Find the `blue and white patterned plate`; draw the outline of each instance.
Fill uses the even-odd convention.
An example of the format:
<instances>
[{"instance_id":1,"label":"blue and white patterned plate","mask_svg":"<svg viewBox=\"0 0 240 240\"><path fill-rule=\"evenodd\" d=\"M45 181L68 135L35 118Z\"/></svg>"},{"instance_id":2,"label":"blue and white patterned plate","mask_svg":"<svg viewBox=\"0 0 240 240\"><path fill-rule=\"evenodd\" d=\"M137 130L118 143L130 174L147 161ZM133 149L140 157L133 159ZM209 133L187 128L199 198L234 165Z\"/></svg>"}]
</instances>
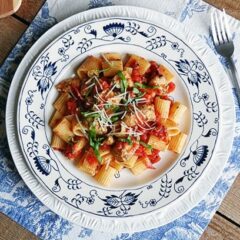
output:
<instances>
[{"instance_id":1,"label":"blue and white patterned plate","mask_svg":"<svg viewBox=\"0 0 240 240\"><path fill-rule=\"evenodd\" d=\"M219 126L219 108L215 90L212 79L206 67L199 57L184 42L168 31L153 24L136 19L124 18L113 18L93 21L73 28L58 38L43 51L31 68L26 78L19 98L18 117L18 128L20 140L27 161L36 175L53 194L63 200L69 205L83 211L105 217L134 216L147 213L160 208L177 199L194 184L195 180L200 176L211 159L218 136ZM48 120L53 109L52 104L56 96L55 84L64 79L63 75L67 76L87 55L98 54L107 51L113 51L125 53L136 53L149 59L154 59L174 69L177 87L180 91L176 99L180 98L188 107L188 113L183 119L185 131L189 131L189 139L187 147L174 166L162 175L155 176L158 171L149 170L137 178L133 176L126 170L123 177L118 175L115 185L121 185L110 190L102 188L96 184L92 178L79 171L74 171L75 167L71 167L71 163L50 148ZM167 156L163 160L169 162L174 161ZM183 97L188 98L189 104ZM157 169L162 170L161 165Z\"/></svg>"},{"instance_id":2,"label":"blue and white patterned plate","mask_svg":"<svg viewBox=\"0 0 240 240\"><path fill-rule=\"evenodd\" d=\"M163 18L162 23L157 25L140 19L115 17L95 20L75 27L67 31L50 44L38 57L28 72L19 97L17 116L18 131L20 144L26 160L34 175L54 197L62 202L65 209L59 209L59 206L52 206L52 210L64 215L64 211L71 213L65 215L69 219L85 226L101 229L118 230L123 231L145 229L165 223L177 217L179 213L161 219L157 217L172 206L179 206L179 211L186 211L200 200L204 191L208 191L219 174L223 164L217 163L217 158L212 156L217 152L217 144L222 128L224 132L220 113L221 109L214 84L218 75L217 70L215 75L211 74L219 67L213 66L200 56L200 51L193 50L188 43L198 43L198 39L194 39L191 34L188 41L175 32L179 29L185 30L182 26L166 16L157 14ZM60 154L53 151L50 146L50 130L47 123L53 110L52 104L57 94L54 85L66 77L71 75L78 64L88 55L94 55L108 51L114 51L124 53L136 53L164 64L174 71L178 90L174 97L188 106L189 110L182 128L189 135L187 144L181 156L170 154L165 154L156 171L149 171L136 179L126 172L117 177L111 189L103 188L83 173L78 171L75 167ZM213 166L215 171L213 176L209 176L210 171L208 169ZM204 182L204 178L208 179L205 186L198 184ZM84 217L76 216L84 212ZM209 58L215 60L210 53ZM124 220L127 216L128 223ZM140 217L144 214L144 220Z\"/></svg>"}]
</instances>

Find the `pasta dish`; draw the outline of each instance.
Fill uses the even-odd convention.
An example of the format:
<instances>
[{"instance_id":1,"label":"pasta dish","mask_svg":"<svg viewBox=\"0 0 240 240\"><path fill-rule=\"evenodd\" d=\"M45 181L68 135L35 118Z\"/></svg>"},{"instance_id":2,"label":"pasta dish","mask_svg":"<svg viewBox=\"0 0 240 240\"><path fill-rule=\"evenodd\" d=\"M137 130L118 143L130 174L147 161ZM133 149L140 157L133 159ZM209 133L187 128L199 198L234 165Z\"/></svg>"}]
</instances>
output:
<instances>
[{"instance_id":1,"label":"pasta dish","mask_svg":"<svg viewBox=\"0 0 240 240\"><path fill-rule=\"evenodd\" d=\"M53 149L60 151L69 159L73 161L77 168L91 175L102 185L109 186L117 172L125 168L129 169L134 175L138 175L148 169L155 169L154 164L161 160L160 152L171 151L180 154L186 142L187 135L179 129L179 123L184 117L187 107L171 97L170 93L175 90L174 77L171 71L154 61L149 61L142 57L133 54L123 57L117 53L105 53L100 56L88 56L76 70L76 76L60 82L56 86L59 95L54 104L54 112L49 122L52 132L51 145Z\"/></svg>"}]
</instances>

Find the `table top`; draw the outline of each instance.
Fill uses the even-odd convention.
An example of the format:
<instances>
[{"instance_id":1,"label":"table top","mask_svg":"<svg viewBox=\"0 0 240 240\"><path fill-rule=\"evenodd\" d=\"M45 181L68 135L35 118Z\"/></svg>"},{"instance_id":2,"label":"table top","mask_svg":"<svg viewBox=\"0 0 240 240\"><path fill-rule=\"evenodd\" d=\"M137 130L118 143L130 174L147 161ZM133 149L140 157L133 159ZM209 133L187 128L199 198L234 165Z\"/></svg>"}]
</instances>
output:
<instances>
[{"instance_id":1,"label":"table top","mask_svg":"<svg viewBox=\"0 0 240 240\"><path fill-rule=\"evenodd\" d=\"M203 235L201 240L216 239L229 239L234 240L240 239L240 174L235 181L231 189L225 198ZM14 47L21 35L26 29L44 2L44 0L23 0L22 4L19 10L11 16L0 20L0 46L4 46L0 51L0 66L8 55L10 50ZM26 230L3 214L0 212L0 240L4 240L8 239L15 240L21 240L25 239L32 240L38 238L28 231ZM240 19L240 0L204 0L207 2L219 8L225 8L226 12L238 19Z\"/></svg>"}]
</instances>

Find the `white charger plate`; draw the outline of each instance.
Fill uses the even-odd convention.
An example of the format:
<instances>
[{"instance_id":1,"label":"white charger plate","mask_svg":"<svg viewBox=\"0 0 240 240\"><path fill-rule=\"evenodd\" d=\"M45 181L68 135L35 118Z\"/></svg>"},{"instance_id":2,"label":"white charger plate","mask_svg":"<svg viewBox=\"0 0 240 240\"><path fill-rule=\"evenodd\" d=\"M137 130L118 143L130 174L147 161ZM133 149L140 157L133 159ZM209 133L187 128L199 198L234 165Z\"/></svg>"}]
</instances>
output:
<instances>
[{"instance_id":1,"label":"white charger plate","mask_svg":"<svg viewBox=\"0 0 240 240\"><path fill-rule=\"evenodd\" d=\"M13 136L15 132L16 120L9 102L14 100L10 97L8 100L6 121L12 120L12 124L7 128L9 141L15 163L24 180L39 199L54 211L77 224L96 229L110 231L134 231L152 228L166 223L176 218L192 208L211 188L223 169L229 153L229 149L218 148L223 136L228 142L232 142L234 120L234 106L229 86L226 81L227 77L216 58L200 40L189 33L183 26L167 16L145 9L129 7L109 7L88 11L71 17L58 24L47 32L32 48L27 55L37 59L27 75L22 62L15 76L21 76L27 76L20 95L18 116L20 143L25 152L26 159L34 174L29 171L19 148L19 144ZM56 66L59 69L69 68L61 73L57 78L50 76L52 82L62 80L64 76L69 75L76 64L87 55L108 51L110 46L111 51L133 52L161 62L175 70L177 85L181 90L175 96L189 106L189 120L193 115L192 127L182 126L190 133L188 144L183 154L164 175L157 171L155 175L149 172L136 183L132 179L125 181L118 180L110 191L94 184L87 176L83 177L60 156L56 156L46 144L49 136L49 130L47 124L52 109L44 106L50 106L55 95L54 90L41 88L42 78L47 65L52 74ZM45 40L52 36L51 40L61 33L62 26L75 27L54 41L40 54L31 55L37 48L46 46ZM127 17L96 20L86 24L78 25L83 20L90 20L108 16L125 16ZM37 142L37 154L27 152L28 146ZM167 161L158 167L165 170L169 167L171 156L166 156ZM9 95L17 97L17 86L12 84ZM25 118L28 114L40 117L37 126L35 121L29 121L29 117ZM55 197L38 184L36 177L47 186L49 190ZM83 39L86 43L90 38L91 44L87 44L88 49L83 48ZM220 92L218 100L216 94L216 88ZM44 95L50 90L48 98ZM161 24L154 24L161 19ZM145 213L144 220L140 215ZM146 20L134 19L138 17ZM172 155L172 164L175 160ZM125 50L121 51L123 44ZM178 34L180 29L183 34ZM14 77L13 84L17 81ZM26 56L23 61L27 61Z\"/></svg>"},{"instance_id":2,"label":"white charger plate","mask_svg":"<svg viewBox=\"0 0 240 240\"><path fill-rule=\"evenodd\" d=\"M35 175L49 191L70 206L85 212L104 217L129 217L148 213L167 205L178 198L186 191L191 188L197 178L201 175L211 158L215 148L219 132L219 106L212 78L203 62L185 43L168 30L143 20L128 18L113 17L106 19L98 19L75 27L67 31L46 47L31 67L25 79L19 97L17 119L19 140L27 162ZM175 98L187 106L188 110L182 120L183 124L182 130L189 135L186 148L181 157L173 153L164 154L155 171L149 169L137 177L133 175L126 168L117 175L111 187L103 188L90 176L80 171L60 153L51 149L51 129L48 124L54 109L53 104L58 94L54 86L64 79L69 78L82 61L89 55L94 55L109 51L119 52L123 54L134 53L149 59L162 63L175 72L175 81L178 91L175 91ZM169 165L176 163L169 169Z\"/></svg>"}]
</instances>

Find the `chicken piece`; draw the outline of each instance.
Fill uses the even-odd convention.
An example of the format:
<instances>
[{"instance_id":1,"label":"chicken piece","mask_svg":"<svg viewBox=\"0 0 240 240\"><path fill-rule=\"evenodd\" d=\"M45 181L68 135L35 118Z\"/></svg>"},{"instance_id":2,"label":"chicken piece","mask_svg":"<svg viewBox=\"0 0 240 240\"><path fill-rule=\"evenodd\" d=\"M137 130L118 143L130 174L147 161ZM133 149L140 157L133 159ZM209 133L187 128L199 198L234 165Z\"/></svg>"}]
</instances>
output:
<instances>
[{"instance_id":1,"label":"chicken piece","mask_svg":"<svg viewBox=\"0 0 240 240\"><path fill-rule=\"evenodd\" d=\"M165 77L163 76L156 76L150 80L149 85L152 86L160 86L168 83L167 82L167 81Z\"/></svg>"},{"instance_id":2,"label":"chicken piece","mask_svg":"<svg viewBox=\"0 0 240 240\"><path fill-rule=\"evenodd\" d=\"M113 136L108 136L106 140L105 140L103 144L110 145L112 145L114 143L114 139Z\"/></svg>"},{"instance_id":3,"label":"chicken piece","mask_svg":"<svg viewBox=\"0 0 240 240\"><path fill-rule=\"evenodd\" d=\"M138 142L134 142L130 145L131 144L125 144L123 148L119 153L119 151L115 151L114 154L116 160L120 162L126 162L130 159L132 158L139 146L139 143Z\"/></svg>"},{"instance_id":4,"label":"chicken piece","mask_svg":"<svg viewBox=\"0 0 240 240\"><path fill-rule=\"evenodd\" d=\"M127 71L123 71L123 73L127 81L128 85L128 87L132 88L134 86L134 82L132 81L131 74L129 70L125 70Z\"/></svg>"},{"instance_id":5,"label":"chicken piece","mask_svg":"<svg viewBox=\"0 0 240 240\"><path fill-rule=\"evenodd\" d=\"M117 137L124 138L128 136L126 133L127 133L127 129L125 128L128 127L124 124L122 124L116 123L118 124L114 124L112 130L114 133L113 135Z\"/></svg>"},{"instance_id":6,"label":"chicken piece","mask_svg":"<svg viewBox=\"0 0 240 240\"><path fill-rule=\"evenodd\" d=\"M95 119L93 123L94 127L95 125L95 130L97 135L101 135L106 134L108 130L106 126L101 126L98 120Z\"/></svg>"},{"instance_id":7,"label":"chicken piece","mask_svg":"<svg viewBox=\"0 0 240 240\"><path fill-rule=\"evenodd\" d=\"M131 88L134 86L134 83L131 77L127 78L126 78L128 83L128 87Z\"/></svg>"},{"instance_id":8,"label":"chicken piece","mask_svg":"<svg viewBox=\"0 0 240 240\"><path fill-rule=\"evenodd\" d=\"M150 105L146 105L140 108L139 108L142 113L141 115L144 116L144 120L147 122L154 121L156 121L156 117L154 105L152 104Z\"/></svg>"},{"instance_id":9,"label":"chicken piece","mask_svg":"<svg viewBox=\"0 0 240 240\"><path fill-rule=\"evenodd\" d=\"M106 97L107 99L108 104L115 106L118 106L122 99L122 96L117 97L119 96L115 93L113 92L109 92L111 93L105 95L105 99Z\"/></svg>"},{"instance_id":10,"label":"chicken piece","mask_svg":"<svg viewBox=\"0 0 240 240\"><path fill-rule=\"evenodd\" d=\"M128 86L127 84L127 86L131 88L134 86L134 82L132 80L131 75L129 71L130 70L125 70L127 71L122 71L122 72L125 77L127 81ZM120 89L120 77L117 75L115 75L113 79L113 80L116 85L116 87Z\"/></svg>"},{"instance_id":11,"label":"chicken piece","mask_svg":"<svg viewBox=\"0 0 240 240\"><path fill-rule=\"evenodd\" d=\"M132 127L136 126L137 124L137 118L134 114L130 113L126 114L126 115L123 120L123 121L127 126Z\"/></svg>"},{"instance_id":12,"label":"chicken piece","mask_svg":"<svg viewBox=\"0 0 240 240\"><path fill-rule=\"evenodd\" d=\"M119 89L120 89L120 77L117 75L116 74L113 78L113 82L115 86L116 85L115 87Z\"/></svg>"}]
</instances>

